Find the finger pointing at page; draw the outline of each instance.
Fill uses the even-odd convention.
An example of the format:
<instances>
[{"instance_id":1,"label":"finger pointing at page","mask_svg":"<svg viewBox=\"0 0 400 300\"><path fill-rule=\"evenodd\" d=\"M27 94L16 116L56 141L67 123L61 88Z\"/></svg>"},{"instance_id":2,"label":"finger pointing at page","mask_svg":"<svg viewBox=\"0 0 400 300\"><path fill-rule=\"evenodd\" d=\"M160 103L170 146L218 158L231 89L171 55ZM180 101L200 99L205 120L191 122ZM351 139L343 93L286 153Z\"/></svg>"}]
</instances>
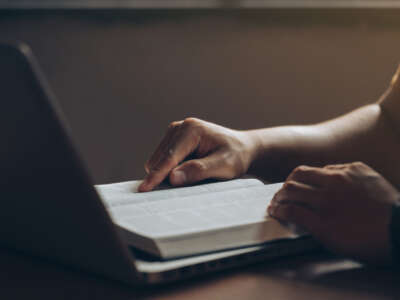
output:
<instances>
[{"instance_id":1,"label":"finger pointing at page","mask_svg":"<svg viewBox=\"0 0 400 300\"><path fill-rule=\"evenodd\" d=\"M163 155L165 151L165 149L168 149L173 137L176 133L178 128L183 122L184 121L176 121L171 123L168 127L168 129L163 139L149 160L146 162L145 167L146 172L149 173L160 160Z\"/></svg>"},{"instance_id":2,"label":"finger pointing at page","mask_svg":"<svg viewBox=\"0 0 400 300\"><path fill-rule=\"evenodd\" d=\"M190 122L186 121L179 123L171 123L170 128L167 133L167 134L157 149L148 162L145 167L148 174L144 181L139 187L139 191L150 191L164 180L173 168L175 167L197 148L199 141L199 135L196 129L191 126Z\"/></svg>"},{"instance_id":3,"label":"finger pointing at page","mask_svg":"<svg viewBox=\"0 0 400 300\"><path fill-rule=\"evenodd\" d=\"M182 185L197 182L208 178L229 179L242 175L247 171L253 154L254 143L245 132L238 131L227 128L195 118L189 118L182 121L176 122L172 122L164 138L145 166L146 171L148 174L141 186L139 187L139 191L143 192L151 190L164 180L168 175L172 185ZM188 156L192 156L194 159L183 162Z\"/></svg>"}]
</instances>

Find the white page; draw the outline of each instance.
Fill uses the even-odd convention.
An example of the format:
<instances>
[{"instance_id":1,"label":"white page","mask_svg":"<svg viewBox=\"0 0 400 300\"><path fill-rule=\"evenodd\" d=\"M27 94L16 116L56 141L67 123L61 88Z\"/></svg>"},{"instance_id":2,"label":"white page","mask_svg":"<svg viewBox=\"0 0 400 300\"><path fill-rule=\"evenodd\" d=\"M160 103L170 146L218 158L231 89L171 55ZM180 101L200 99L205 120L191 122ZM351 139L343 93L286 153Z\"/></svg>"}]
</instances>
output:
<instances>
[{"instance_id":1,"label":"white page","mask_svg":"<svg viewBox=\"0 0 400 300\"><path fill-rule=\"evenodd\" d=\"M121 201L117 200L118 196L114 194L113 203L119 204L109 207L108 209L115 223L127 230L151 237L169 237L190 234L227 228L266 221L266 209L275 192L280 188L282 184L264 185L258 180L246 179L240 179L229 182L222 182L187 188L182 188L139 194L128 192L132 198ZM120 189L119 195L126 194L127 186L118 185L113 191ZM148 198L141 196L153 193L152 197ZM140 200L134 199L136 195L141 195ZM107 192L113 194L109 185ZM156 200L155 194L159 196L160 201ZM191 193L196 187L195 194ZM104 194L104 185L101 192Z\"/></svg>"},{"instance_id":2,"label":"white page","mask_svg":"<svg viewBox=\"0 0 400 300\"><path fill-rule=\"evenodd\" d=\"M175 188L159 190L143 193L138 193L138 188L142 181L138 180L109 184L99 185L95 186L96 189L104 203L108 207L113 207L135 203L142 203L180 197L190 196L198 194L210 193L254 186L259 186L264 184L256 179L236 179L232 180L198 185L187 187Z\"/></svg>"}]
</instances>

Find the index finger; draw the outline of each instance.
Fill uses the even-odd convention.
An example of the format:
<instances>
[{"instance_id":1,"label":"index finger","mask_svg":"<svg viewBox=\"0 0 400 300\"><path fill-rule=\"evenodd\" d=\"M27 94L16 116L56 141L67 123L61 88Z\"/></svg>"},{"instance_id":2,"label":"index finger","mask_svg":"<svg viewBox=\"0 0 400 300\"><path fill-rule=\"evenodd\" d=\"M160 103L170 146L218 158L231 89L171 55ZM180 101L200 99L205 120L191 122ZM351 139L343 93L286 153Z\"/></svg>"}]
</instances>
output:
<instances>
[{"instance_id":1,"label":"index finger","mask_svg":"<svg viewBox=\"0 0 400 300\"><path fill-rule=\"evenodd\" d=\"M145 167L146 172L149 174L159 162L164 154L164 149L168 149L171 143L173 137L176 133L183 121L173 121L168 127L168 129L164 137L161 142L158 146L155 151L151 156L149 160L146 162Z\"/></svg>"},{"instance_id":2,"label":"index finger","mask_svg":"<svg viewBox=\"0 0 400 300\"><path fill-rule=\"evenodd\" d=\"M167 177L171 170L177 166L182 161L197 148L200 138L196 133L195 130L190 130L186 127L180 127L177 131L171 138L170 142L164 144L161 148L158 162L154 165L145 179L139 187L139 191L143 192L151 190L162 182Z\"/></svg>"}]
</instances>

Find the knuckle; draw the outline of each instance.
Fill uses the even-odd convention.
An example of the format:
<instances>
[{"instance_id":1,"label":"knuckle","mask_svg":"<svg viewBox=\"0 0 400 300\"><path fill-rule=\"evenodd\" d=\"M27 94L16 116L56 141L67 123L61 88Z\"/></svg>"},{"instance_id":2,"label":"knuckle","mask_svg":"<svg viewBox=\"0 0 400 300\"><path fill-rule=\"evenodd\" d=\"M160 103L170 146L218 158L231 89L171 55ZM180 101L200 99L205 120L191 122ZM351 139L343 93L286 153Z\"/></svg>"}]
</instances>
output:
<instances>
[{"instance_id":1,"label":"knuckle","mask_svg":"<svg viewBox=\"0 0 400 300\"><path fill-rule=\"evenodd\" d=\"M292 180L289 180L285 182L283 187L286 191L291 192L292 192L298 189L298 186L296 182Z\"/></svg>"},{"instance_id":2,"label":"knuckle","mask_svg":"<svg viewBox=\"0 0 400 300\"><path fill-rule=\"evenodd\" d=\"M204 126L201 120L196 118L190 117L188 118L187 118L183 121L182 126L183 129L188 130L195 132L200 133Z\"/></svg>"},{"instance_id":3,"label":"knuckle","mask_svg":"<svg viewBox=\"0 0 400 300\"><path fill-rule=\"evenodd\" d=\"M313 171L307 166L302 165L295 168L289 176L288 178L291 179L302 179L303 177Z\"/></svg>"},{"instance_id":4,"label":"knuckle","mask_svg":"<svg viewBox=\"0 0 400 300\"><path fill-rule=\"evenodd\" d=\"M187 117L186 119L185 117L183 124L186 126L190 126L197 125L199 123L199 119L192 117Z\"/></svg>"},{"instance_id":5,"label":"knuckle","mask_svg":"<svg viewBox=\"0 0 400 300\"><path fill-rule=\"evenodd\" d=\"M332 180L337 183L342 183L346 181L346 175L342 172L336 172L330 175L331 180Z\"/></svg>"},{"instance_id":6,"label":"knuckle","mask_svg":"<svg viewBox=\"0 0 400 300\"><path fill-rule=\"evenodd\" d=\"M351 163L349 166L349 168L352 170L356 170L368 168L366 164L360 161L358 161Z\"/></svg>"},{"instance_id":7,"label":"knuckle","mask_svg":"<svg viewBox=\"0 0 400 300\"><path fill-rule=\"evenodd\" d=\"M295 173L303 173L308 171L309 169L308 167L304 165L301 165L297 167L292 171Z\"/></svg>"},{"instance_id":8,"label":"knuckle","mask_svg":"<svg viewBox=\"0 0 400 300\"><path fill-rule=\"evenodd\" d=\"M172 122L168 125L168 129L173 129L179 126L180 122L178 121L174 121Z\"/></svg>"}]
</instances>

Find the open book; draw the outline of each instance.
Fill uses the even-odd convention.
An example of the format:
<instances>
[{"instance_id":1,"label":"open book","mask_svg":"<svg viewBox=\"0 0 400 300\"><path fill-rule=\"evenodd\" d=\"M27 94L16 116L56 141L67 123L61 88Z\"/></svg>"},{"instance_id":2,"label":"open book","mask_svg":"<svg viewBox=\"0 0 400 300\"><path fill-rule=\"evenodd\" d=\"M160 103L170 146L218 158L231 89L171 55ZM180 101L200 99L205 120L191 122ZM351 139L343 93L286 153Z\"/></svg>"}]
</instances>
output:
<instances>
[{"instance_id":1,"label":"open book","mask_svg":"<svg viewBox=\"0 0 400 300\"><path fill-rule=\"evenodd\" d=\"M267 185L256 179L237 179L233 180L185 187L158 190L145 193L138 193L137 188L142 181L133 181L95 186L112 218L128 244L153 255L163 258L172 258L260 244L279 239L294 238L299 236L275 220L267 216L266 210L269 202L282 185L282 183Z\"/></svg>"}]
</instances>

